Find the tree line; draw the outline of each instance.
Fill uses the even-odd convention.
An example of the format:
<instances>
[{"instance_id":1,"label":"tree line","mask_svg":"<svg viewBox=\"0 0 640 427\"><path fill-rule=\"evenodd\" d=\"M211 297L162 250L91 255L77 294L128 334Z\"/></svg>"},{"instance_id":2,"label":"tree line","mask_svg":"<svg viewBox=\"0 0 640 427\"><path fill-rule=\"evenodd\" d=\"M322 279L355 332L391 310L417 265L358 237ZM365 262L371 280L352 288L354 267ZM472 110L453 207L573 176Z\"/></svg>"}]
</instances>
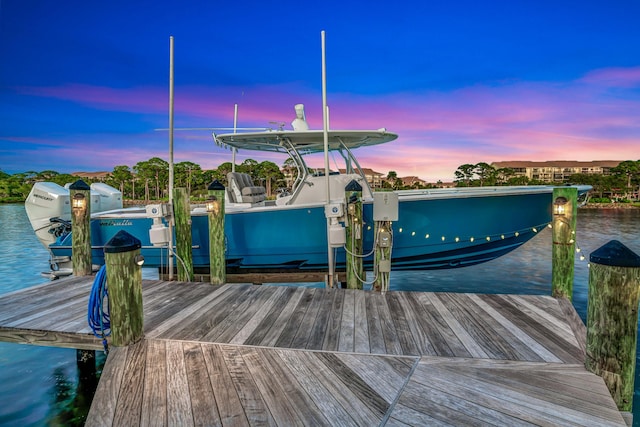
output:
<instances>
[{"instance_id":1,"label":"tree line","mask_svg":"<svg viewBox=\"0 0 640 427\"><path fill-rule=\"evenodd\" d=\"M132 167L125 165L118 165L104 178L91 178L75 176L50 170L39 172L31 171L10 175L0 170L0 200L6 202L20 202L25 200L35 182L44 181L54 182L61 185L81 179L88 183L99 181L104 182L121 191L123 198L133 200L158 200L168 198L169 162L157 157L148 160L139 162ZM576 174L571 176L569 181L574 184L585 184L592 185L597 196L603 198L612 194L621 194L630 200L640 184L640 160L621 162L618 166L610 170L611 175L589 174ZM532 185L549 183L529 179L524 176L518 176L512 168L496 168L487 163L481 162L476 164L462 164L455 172L455 185L459 187L502 185ZM259 162L252 159L246 159L235 167L235 171L249 174L256 185L264 186L268 195L272 195L282 189L290 188L295 177L296 169L291 158L286 160L281 167L270 161ZM196 199L206 197L208 184L217 180L227 187L227 173L232 171L232 162L226 162L211 170L202 170L200 165L188 161L174 164L174 186L185 187L190 195ZM382 184L383 188L398 189L406 189L395 171L390 171ZM425 187L415 183L411 188ZM439 183L426 187L438 187Z\"/></svg>"},{"instance_id":2,"label":"tree line","mask_svg":"<svg viewBox=\"0 0 640 427\"><path fill-rule=\"evenodd\" d=\"M593 189L592 194L601 199L614 196L623 200L637 199L640 185L640 160L629 160L621 162L618 166L611 168L608 175L598 174L572 174L567 181L556 181L551 184L560 185L568 183L591 185ZM525 176L517 175L513 168L496 168L485 162L475 164L463 164L454 172L456 186L462 187L475 186L510 185L542 185L551 183L546 181L534 180Z\"/></svg>"}]
</instances>

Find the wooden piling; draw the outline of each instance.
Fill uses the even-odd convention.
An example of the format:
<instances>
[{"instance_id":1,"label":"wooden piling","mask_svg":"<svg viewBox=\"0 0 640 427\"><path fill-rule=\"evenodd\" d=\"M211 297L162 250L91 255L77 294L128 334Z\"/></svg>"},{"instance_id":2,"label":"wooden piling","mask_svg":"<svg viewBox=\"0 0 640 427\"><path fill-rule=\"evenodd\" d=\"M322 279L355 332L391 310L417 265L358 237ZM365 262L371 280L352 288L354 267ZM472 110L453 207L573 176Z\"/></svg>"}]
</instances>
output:
<instances>
[{"instance_id":1,"label":"wooden piling","mask_svg":"<svg viewBox=\"0 0 640 427\"><path fill-rule=\"evenodd\" d=\"M620 411L631 411L633 399L637 333L639 292L640 284L640 257L618 241L611 241L592 253L590 259L587 313L587 337L585 365L587 369L603 378Z\"/></svg>"},{"instance_id":2,"label":"wooden piling","mask_svg":"<svg viewBox=\"0 0 640 427\"><path fill-rule=\"evenodd\" d=\"M90 220L90 213L91 205L90 186L82 180L78 180L69 187L70 193L71 209L72 213L71 217L72 229L72 256L73 274L76 276L84 276L92 274L92 260L91 243Z\"/></svg>"},{"instance_id":3,"label":"wooden piling","mask_svg":"<svg viewBox=\"0 0 640 427\"><path fill-rule=\"evenodd\" d=\"M141 266L144 261L140 254L141 242L137 238L122 230L106 243L104 248L107 277L111 328L111 343L115 346L126 346L134 343L143 338L142 274Z\"/></svg>"},{"instance_id":4,"label":"wooden piling","mask_svg":"<svg viewBox=\"0 0 640 427\"><path fill-rule=\"evenodd\" d=\"M177 260L176 264L177 274L178 281L193 281L193 266L192 243L190 205L189 196L185 188L178 187L174 189L174 209L175 225L176 247Z\"/></svg>"},{"instance_id":5,"label":"wooden piling","mask_svg":"<svg viewBox=\"0 0 640 427\"><path fill-rule=\"evenodd\" d=\"M363 249L363 222L362 199L362 187L357 181L353 180L345 187L345 199L347 204L346 239L346 247L347 251L346 260L346 267L347 289L362 289L365 276L362 257Z\"/></svg>"},{"instance_id":6,"label":"wooden piling","mask_svg":"<svg viewBox=\"0 0 640 427\"><path fill-rule=\"evenodd\" d=\"M207 202L208 221L209 229L209 248L210 270L210 283L214 285L223 285L226 281L226 267L224 227L225 223L225 188L218 180L214 180L208 187L209 198Z\"/></svg>"},{"instance_id":7,"label":"wooden piling","mask_svg":"<svg viewBox=\"0 0 640 427\"><path fill-rule=\"evenodd\" d=\"M573 187L556 187L553 191L552 248L552 296L559 298L568 298L571 302L573 295L573 288L575 253L575 248L577 209L577 188Z\"/></svg>"}]
</instances>

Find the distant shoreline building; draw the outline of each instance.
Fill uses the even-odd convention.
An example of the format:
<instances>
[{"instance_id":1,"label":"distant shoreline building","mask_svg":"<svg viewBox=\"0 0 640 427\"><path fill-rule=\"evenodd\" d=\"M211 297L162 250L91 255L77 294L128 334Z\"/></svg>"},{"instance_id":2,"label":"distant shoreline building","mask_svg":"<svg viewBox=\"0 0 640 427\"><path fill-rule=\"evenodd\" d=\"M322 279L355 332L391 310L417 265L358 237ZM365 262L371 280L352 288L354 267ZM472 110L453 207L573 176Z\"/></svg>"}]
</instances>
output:
<instances>
[{"instance_id":1,"label":"distant shoreline building","mask_svg":"<svg viewBox=\"0 0 640 427\"><path fill-rule=\"evenodd\" d=\"M623 161L611 160L579 161L570 161L544 161L540 162L532 161L505 161L490 163L495 169L508 168L513 170L516 177L521 176L527 177L530 180L536 180L544 182L567 182L572 174L587 174L610 175L610 169L619 165Z\"/></svg>"}]
</instances>

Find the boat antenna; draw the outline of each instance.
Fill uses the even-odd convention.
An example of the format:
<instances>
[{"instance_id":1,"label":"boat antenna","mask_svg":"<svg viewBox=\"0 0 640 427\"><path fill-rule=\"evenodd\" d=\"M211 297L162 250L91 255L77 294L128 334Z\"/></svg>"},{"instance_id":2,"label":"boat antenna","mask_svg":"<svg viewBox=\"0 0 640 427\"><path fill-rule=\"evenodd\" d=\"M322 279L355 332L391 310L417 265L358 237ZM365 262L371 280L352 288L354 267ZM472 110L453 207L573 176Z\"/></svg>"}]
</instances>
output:
<instances>
[{"instance_id":1,"label":"boat antenna","mask_svg":"<svg viewBox=\"0 0 640 427\"><path fill-rule=\"evenodd\" d=\"M174 146L173 148L174 140L174 37L170 35L170 59L169 82L169 196L169 204L173 209L174 166L173 164L174 156ZM173 252L172 248L173 242L173 215L171 215L169 220L168 233L168 243L169 247L168 254L168 262L167 266L168 272L168 280L173 281Z\"/></svg>"},{"instance_id":2,"label":"boat antenna","mask_svg":"<svg viewBox=\"0 0 640 427\"><path fill-rule=\"evenodd\" d=\"M326 55L325 32L324 29L321 33L322 61L322 75L323 125L324 147L325 178L326 180L326 203L327 207L331 202L330 195L330 178L328 145L328 114L327 99L326 76ZM334 275L335 271L334 254L330 241L330 226L331 224L330 219L327 215L326 221L327 235L328 274L327 278L329 287L334 287Z\"/></svg>"},{"instance_id":3,"label":"boat antenna","mask_svg":"<svg viewBox=\"0 0 640 427\"><path fill-rule=\"evenodd\" d=\"M237 133L237 127L238 107L238 103L234 104L234 119L233 134ZM236 160L236 155L237 149L234 147L232 147L232 172L235 172Z\"/></svg>"}]
</instances>

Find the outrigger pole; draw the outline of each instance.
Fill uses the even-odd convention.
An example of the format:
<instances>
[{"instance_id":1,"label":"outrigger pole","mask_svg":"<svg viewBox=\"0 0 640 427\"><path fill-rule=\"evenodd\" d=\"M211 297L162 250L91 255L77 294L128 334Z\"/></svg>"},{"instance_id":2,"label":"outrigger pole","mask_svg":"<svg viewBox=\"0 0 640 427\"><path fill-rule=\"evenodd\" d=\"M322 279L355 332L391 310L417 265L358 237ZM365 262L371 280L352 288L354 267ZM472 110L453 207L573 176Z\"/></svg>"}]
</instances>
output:
<instances>
[{"instance_id":1,"label":"outrigger pole","mask_svg":"<svg viewBox=\"0 0 640 427\"><path fill-rule=\"evenodd\" d=\"M327 207L331 204L330 191L330 181L328 132L328 114L327 99L326 76L325 32L324 29L321 33L322 57L322 88L323 110L324 159L325 165L326 193L326 201L325 214L326 216ZM327 215L326 221L327 235L328 263L328 268L327 285L333 288L334 282L335 265L333 249L331 245L330 226L330 219Z\"/></svg>"},{"instance_id":2,"label":"outrigger pole","mask_svg":"<svg viewBox=\"0 0 640 427\"><path fill-rule=\"evenodd\" d=\"M169 204L173 212L173 198L174 176L174 146L173 148L174 140L174 37L170 35L170 59L169 82L169 196ZM171 215L168 222L168 259L167 263L168 271L168 279L169 281L173 280L173 215Z\"/></svg>"}]
</instances>

